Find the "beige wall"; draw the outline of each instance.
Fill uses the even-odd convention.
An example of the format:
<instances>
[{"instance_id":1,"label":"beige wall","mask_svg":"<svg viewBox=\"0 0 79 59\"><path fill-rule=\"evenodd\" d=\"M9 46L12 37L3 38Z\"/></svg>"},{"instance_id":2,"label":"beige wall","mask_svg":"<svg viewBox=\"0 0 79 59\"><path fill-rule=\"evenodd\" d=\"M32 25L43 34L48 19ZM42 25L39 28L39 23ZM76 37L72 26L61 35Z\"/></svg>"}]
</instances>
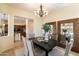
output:
<instances>
[{"instance_id":1,"label":"beige wall","mask_svg":"<svg viewBox=\"0 0 79 59\"><path fill-rule=\"evenodd\" d=\"M53 11L52 11L50 15L47 15L49 16L44 19L44 24L46 22L50 22L62 20L70 19L75 18L79 18L79 4L73 4L75 3L72 4L69 6L64 7L60 9Z\"/></svg>"},{"instance_id":2,"label":"beige wall","mask_svg":"<svg viewBox=\"0 0 79 59\"><path fill-rule=\"evenodd\" d=\"M35 36L41 36L42 35L41 33L42 29L41 31L42 19L39 17L34 15L34 13L31 13L25 10L19 9L20 8L17 9L16 7L12 8L14 7L9 7L10 11L11 9L10 13L13 15L17 16L26 17L28 19L33 19L34 22L33 27L34 32Z\"/></svg>"},{"instance_id":3,"label":"beige wall","mask_svg":"<svg viewBox=\"0 0 79 59\"><path fill-rule=\"evenodd\" d=\"M36 17L36 20L34 22L34 30L35 36L41 36L42 34L42 30L41 27L42 29L42 25L43 21L42 18L38 17Z\"/></svg>"},{"instance_id":4,"label":"beige wall","mask_svg":"<svg viewBox=\"0 0 79 59\"><path fill-rule=\"evenodd\" d=\"M8 24L8 30L9 28L8 32L8 36L4 36L0 37L0 53L7 49L12 48L14 44L13 41L13 37L14 39L13 34L14 36L13 29L13 21L14 21L12 16L11 16L8 14L9 15L8 18L9 16L8 21L9 21ZM5 5L0 4L0 11L7 13L8 13L8 10L7 6Z\"/></svg>"},{"instance_id":5,"label":"beige wall","mask_svg":"<svg viewBox=\"0 0 79 59\"><path fill-rule=\"evenodd\" d=\"M0 37L0 53L4 51L5 50L12 48L14 45L14 31L13 33L14 29L14 18L12 17L17 16L19 16L24 17L28 19L31 18L29 19L33 19L34 23L33 24L33 28L35 35L36 36L40 36L41 34L41 30L42 20L41 19L37 17L36 19L36 15L35 17L34 13L31 13L25 10L24 10L14 7L9 6L4 4L0 4L0 11L2 11L10 15L9 20L9 26L8 24L9 28L9 35L7 36Z\"/></svg>"}]
</instances>

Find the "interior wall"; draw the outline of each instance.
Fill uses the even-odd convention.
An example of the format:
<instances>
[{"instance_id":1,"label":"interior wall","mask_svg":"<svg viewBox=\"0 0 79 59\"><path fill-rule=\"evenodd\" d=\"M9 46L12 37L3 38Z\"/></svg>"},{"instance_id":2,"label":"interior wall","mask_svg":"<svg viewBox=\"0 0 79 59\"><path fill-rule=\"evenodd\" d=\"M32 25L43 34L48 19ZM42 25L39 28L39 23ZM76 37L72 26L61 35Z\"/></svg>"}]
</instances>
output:
<instances>
[{"instance_id":1,"label":"interior wall","mask_svg":"<svg viewBox=\"0 0 79 59\"><path fill-rule=\"evenodd\" d=\"M34 13L31 13L25 10L20 9L15 7L11 7L10 5L2 4L0 4L0 11L2 11L10 15L9 22L9 26L8 24L9 28L8 27L9 31L9 35L8 36L0 37L0 53L4 51L5 50L12 48L13 48L14 44L14 31L13 33L14 29L14 18L12 17L17 16L19 16L27 18L29 21L29 18L33 19L34 23L33 24L33 30L35 31L33 31L36 37L37 36L41 36L41 28L42 22L41 18L35 16Z\"/></svg>"},{"instance_id":2,"label":"interior wall","mask_svg":"<svg viewBox=\"0 0 79 59\"><path fill-rule=\"evenodd\" d=\"M8 12L8 9L6 5L4 5L0 4L0 11L7 13L8 15L9 19L8 17L8 30L9 28L8 32L8 36L4 36L0 37L0 53L10 48L13 48L14 46L13 39L14 39L13 35L14 35L13 29L14 27L13 26L14 22L13 24L14 19L13 21L13 16L9 14L8 14L7 10Z\"/></svg>"},{"instance_id":3,"label":"interior wall","mask_svg":"<svg viewBox=\"0 0 79 59\"><path fill-rule=\"evenodd\" d=\"M28 9L27 11L25 10L14 7L10 7L8 8L12 11L10 11L11 14L16 16L27 17L28 21L29 19L33 19L33 31L36 37L37 36L41 36L42 35L42 31L41 27L42 23L42 19L39 17L34 15L36 14L28 12Z\"/></svg>"},{"instance_id":4,"label":"interior wall","mask_svg":"<svg viewBox=\"0 0 79 59\"><path fill-rule=\"evenodd\" d=\"M34 31L36 38L38 36L42 36L42 26L43 22L42 18L41 18L37 16L36 15L36 20L34 20Z\"/></svg>"},{"instance_id":5,"label":"interior wall","mask_svg":"<svg viewBox=\"0 0 79 59\"><path fill-rule=\"evenodd\" d=\"M43 23L50 22L58 21L63 20L75 18L79 18L79 3L73 3L68 6L66 6L60 9L52 11L50 15L49 15L45 18Z\"/></svg>"}]
</instances>

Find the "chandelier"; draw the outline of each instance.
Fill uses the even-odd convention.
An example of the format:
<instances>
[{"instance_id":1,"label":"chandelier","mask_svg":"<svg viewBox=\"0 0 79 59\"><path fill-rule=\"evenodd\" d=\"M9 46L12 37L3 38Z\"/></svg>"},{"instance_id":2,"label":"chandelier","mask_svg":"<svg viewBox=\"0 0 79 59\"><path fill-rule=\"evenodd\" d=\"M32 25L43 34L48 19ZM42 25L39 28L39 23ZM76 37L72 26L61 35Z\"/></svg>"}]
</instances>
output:
<instances>
[{"instance_id":1,"label":"chandelier","mask_svg":"<svg viewBox=\"0 0 79 59\"><path fill-rule=\"evenodd\" d=\"M42 3L40 6L40 10L39 8L36 12L35 10L35 15L37 15L41 17L43 17L47 15L49 13L44 9L43 8Z\"/></svg>"}]
</instances>

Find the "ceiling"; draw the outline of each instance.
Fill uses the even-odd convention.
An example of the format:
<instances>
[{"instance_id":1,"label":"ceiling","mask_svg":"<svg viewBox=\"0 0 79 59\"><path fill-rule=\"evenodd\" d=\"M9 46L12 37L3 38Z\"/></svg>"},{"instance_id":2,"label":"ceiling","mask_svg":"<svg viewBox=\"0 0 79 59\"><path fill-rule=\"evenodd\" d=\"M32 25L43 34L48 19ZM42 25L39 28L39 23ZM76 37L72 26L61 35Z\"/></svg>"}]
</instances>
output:
<instances>
[{"instance_id":1,"label":"ceiling","mask_svg":"<svg viewBox=\"0 0 79 59\"><path fill-rule=\"evenodd\" d=\"M19 9L28 10L30 12L34 12L36 10L40 8L41 3L8 3L10 4L6 4L12 7L21 8ZM49 15L52 11L61 9L65 7L76 5L78 4L73 3L75 4L65 3L43 3L42 6L43 4L43 8L47 10ZM21 24L22 25L23 24L24 26L25 21L23 19L17 19L16 17L15 24ZM19 22L17 21L19 20Z\"/></svg>"},{"instance_id":2,"label":"ceiling","mask_svg":"<svg viewBox=\"0 0 79 59\"><path fill-rule=\"evenodd\" d=\"M8 5L10 6L19 8L30 11L31 12L33 12L39 9L41 3L9 3ZM43 4L43 9L48 10L46 11L50 12L54 10L57 10L70 5L69 3L43 3L42 6Z\"/></svg>"}]
</instances>

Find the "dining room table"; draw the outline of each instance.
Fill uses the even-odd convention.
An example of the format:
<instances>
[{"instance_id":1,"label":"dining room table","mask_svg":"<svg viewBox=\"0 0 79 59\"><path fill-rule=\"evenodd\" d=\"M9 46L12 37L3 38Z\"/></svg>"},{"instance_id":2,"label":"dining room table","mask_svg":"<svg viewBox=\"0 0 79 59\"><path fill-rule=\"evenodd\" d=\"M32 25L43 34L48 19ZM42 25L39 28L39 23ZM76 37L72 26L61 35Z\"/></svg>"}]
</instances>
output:
<instances>
[{"instance_id":1,"label":"dining room table","mask_svg":"<svg viewBox=\"0 0 79 59\"><path fill-rule=\"evenodd\" d=\"M45 52L45 56L48 56L48 54L53 48L57 46L58 41L54 39L49 39L47 43L45 40L41 40L41 37L38 41L38 38L35 38L34 40L33 38L33 42L34 46L38 47L44 50Z\"/></svg>"}]
</instances>

